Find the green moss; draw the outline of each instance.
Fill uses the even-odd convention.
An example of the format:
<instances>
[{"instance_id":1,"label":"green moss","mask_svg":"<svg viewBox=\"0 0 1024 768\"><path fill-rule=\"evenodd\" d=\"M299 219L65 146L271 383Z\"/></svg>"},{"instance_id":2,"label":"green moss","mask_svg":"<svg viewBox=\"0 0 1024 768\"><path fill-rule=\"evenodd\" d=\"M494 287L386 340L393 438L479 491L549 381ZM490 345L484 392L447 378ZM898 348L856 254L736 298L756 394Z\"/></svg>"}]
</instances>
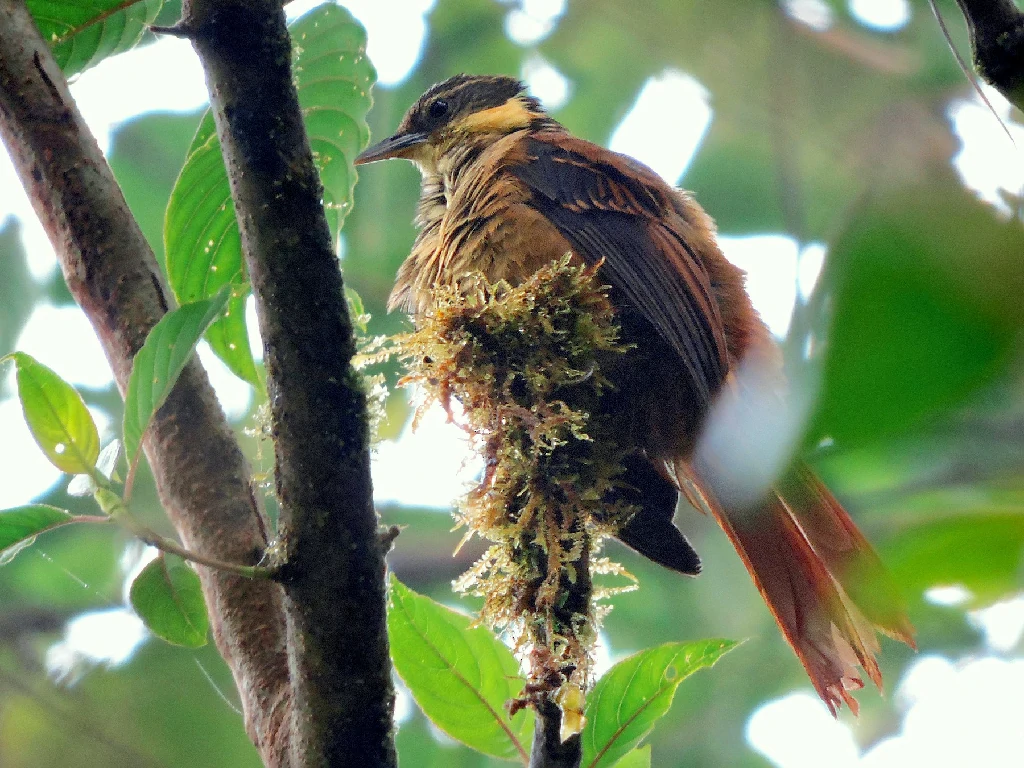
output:
<instances>
[{"instance_id":1,"label":"green moss","mask_svg":"<svg viewBox=\"0 0 1024 768\"><path fill-rule=\"evenodd\" d=\"M426 396L419 412L436 401L470 434L487 467L479 483L461 500L455 517L468 538L476 534L493 543L482 558L454 584L457 590L485 598L480 620L496 630L512 634L538 696L563 688L586 689L596 631L591 573L625 574L618 566L591 556L601 539L627 520L633 509L603 502L620 478L625 451L615 442L616 427L599 407L600 398L611 386L600 364L626 352L606 288L596 278L596 268L571 265L568 257L547 266L522 285L490 284L481 275L468 276L456 289L437 289L433 312L419 320L417 331L391 340L390 350L404 360L409 371L401 383L419 387Z\"/></svg>"}]
</instances>

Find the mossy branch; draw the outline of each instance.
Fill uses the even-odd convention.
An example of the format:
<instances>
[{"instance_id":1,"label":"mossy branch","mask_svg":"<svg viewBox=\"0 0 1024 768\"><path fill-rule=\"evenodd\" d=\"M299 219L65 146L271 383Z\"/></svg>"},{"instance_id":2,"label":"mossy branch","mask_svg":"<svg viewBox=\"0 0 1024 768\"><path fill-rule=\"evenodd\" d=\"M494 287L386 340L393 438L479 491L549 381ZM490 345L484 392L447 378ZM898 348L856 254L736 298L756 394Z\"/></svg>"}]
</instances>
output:
<instances>
[{"instance_id":1,"label":"mossy branch","mask_svg":"<svg viewBox=\"0 0 1024 768\"><path fill-rule=\"evenodd\" d=\"M614 416L599 408L599 398L613 386L601 370L604 364L626 352L605 287L597 280L597 267L576 266L568 256L544 268L522 285L490 284L480 275L467 276L458 287L438 290L433 313L419 319L417 331L391 341L391 351L405 360L410 371L402 383L417 385L425 395L419 411L437 401L470 436L486 465L482 478L460 503L456 516L468 538L476 534L492 543L480 560L454 584L458 591L484 597L480 620L499 632L509 633L528 680L522 699L510 704L513 711L529 705L539 713L533 765L578 765L584 694L591 683L592 659L600 613L595 607L592 573L624 573L594 555L602 540L626 522L634 510L624 504L607 502L620 484L626 450L614 439L621 432Z\"/></svg>"}]
</instances>

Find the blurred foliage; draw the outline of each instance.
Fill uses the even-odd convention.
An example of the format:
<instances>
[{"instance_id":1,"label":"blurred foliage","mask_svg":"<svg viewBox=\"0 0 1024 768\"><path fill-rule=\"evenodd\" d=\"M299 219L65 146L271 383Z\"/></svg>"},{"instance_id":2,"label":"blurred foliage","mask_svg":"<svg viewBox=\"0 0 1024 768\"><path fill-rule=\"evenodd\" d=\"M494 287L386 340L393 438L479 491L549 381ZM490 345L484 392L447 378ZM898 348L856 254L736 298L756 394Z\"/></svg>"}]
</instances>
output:
<instances>
[{"instance_id":1,"label":"blurred foliage","mask_svg":"<svg viewBox=\"0 0 1024 768\"><path fill-rule=\"evenodd\" d=\"M964 609L929 604L922 593L934 585L962 584L972 592L971 608L1019 593L1024 542L1023 227L975 198L949 166L958 146L946 109L971 94L924 0L913 0L911 21L895 33L876 31L857 23L842 0L829 0L833 24L822 32L795 21L774 0L649 0L641 9L613 0L571 0L550 36L520 47L506 36L506 18L521 6L516 0L438 0L427 16L428 38L412 75L394 88L376 88L369 122L375 139L391 134L405 109L428 85L460 71L519 74L540 55L570 79L570 99L554 115L580 136L605 144L647 79L671 68L693 75L707 89L714 120L683 182L715 217L723 234L783 233L828 247L827 265L812 297L797 306L785 351L795 377L821 372L816 409L805 440L810 458L850 509L907 591L921 650L959 655L984 648ZM72 615L122 604L124 535L113 529L56 530L0 571L0 733L4 766L257 766L239 717L217 692L233 696L229 674L211 646L192 652L149 641L126 664L110 670L81 668L74 686L51 683L42 662ZM613 543L608 552L641 579L641 591L617 598L604 630L615 656L661 644L716 636L749 639L712 671L689 679L652 739L654 765L763 767L765 761L745 746L743 726L762 701L809 685L733 551L712 522L683 510L680 521L705 562L704 574L692 581L660 570ZM383 311L391 280L410 246L419 177L408 164L388 163L363 172L342 234L344 273L373 316L370 333L393 332L406 322ZM158 254L164 208L199 116L151 114L119 129L110 158L129 202ZM405 584L451 604L450 582L474 557L469 551L452 560L451 518L433 511L385 509L385 520L405 525L390 562ZM35 301L69 302L59 281L36 286L25 268L15 224L0 231L0 354L10 351ZM495 764L443 739L414 711L402 724L397 737L405 765L451 767ZM890 734L900 722L894 701L865 690L857 736L866 744ZM881 662L890 688L915 656L906 648L885 642ZM150 481L143 475L136 483L135 502L163 530ZM121 420L113 389L85 393L86 402ZM57 489L38 500L88 515L90 505ZM953 0L939 0L962 50L965 42ZM168 24L178 3L167 3L158 20ZM1016 150L1008 141L995 148L1009 161ZM397 422L405 410L388 405Z\"/></svg>"}]
</instances>

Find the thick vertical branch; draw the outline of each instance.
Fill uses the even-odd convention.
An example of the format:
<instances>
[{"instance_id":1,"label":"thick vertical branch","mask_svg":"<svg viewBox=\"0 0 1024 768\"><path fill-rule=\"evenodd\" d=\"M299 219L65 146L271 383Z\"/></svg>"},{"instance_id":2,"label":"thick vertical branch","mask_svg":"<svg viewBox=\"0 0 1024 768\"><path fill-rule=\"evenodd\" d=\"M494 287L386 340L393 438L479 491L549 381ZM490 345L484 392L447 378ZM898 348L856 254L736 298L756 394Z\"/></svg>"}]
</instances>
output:
<instances>
[{"instance_id":1,"label":"thick vertical branch","mask_svg":"<svg viewBox=\"0 0 1024 768\"><path fill-rule=\"evenodd\" d=\"M293 706L292 756L298 766L388 766L396 763L392 732L393 695L385 619L384 548L378 536L369 469L368 431L365 396L349 361L354 353L353 331L343 298L341 274L321 202L322 190L313 161L290 71L290 44L280 3L273 0L193 0L186 2L180 30L192 39L206 73L262 332L275 446L277 490L281 505L281 541Z\"/></svg>"},{"instance_id":2,"label":"thick vertical branch","mask_svg":"<svg viewBox=\"0 0 1024 768\"><path fill-rule=\"evenodd\" d=\"M73 103L65 80L21 0L0 0L0 133L58 255L68 286L97 332L120 389L124 392L133 358L153 325L167 310L166 288L153 254L128 209L110 169ZM165 406L157 414L145 445L162 502L186 547L221 560L253 564L266 546L265 524L251 488L249 470L200 365L190 363ZM288 683L280 589L272 583L251 581L199 568L217 644L232 670L243 704L247 729L267 765L282 765L287 746Z\"/></svg>"}]
</instances>

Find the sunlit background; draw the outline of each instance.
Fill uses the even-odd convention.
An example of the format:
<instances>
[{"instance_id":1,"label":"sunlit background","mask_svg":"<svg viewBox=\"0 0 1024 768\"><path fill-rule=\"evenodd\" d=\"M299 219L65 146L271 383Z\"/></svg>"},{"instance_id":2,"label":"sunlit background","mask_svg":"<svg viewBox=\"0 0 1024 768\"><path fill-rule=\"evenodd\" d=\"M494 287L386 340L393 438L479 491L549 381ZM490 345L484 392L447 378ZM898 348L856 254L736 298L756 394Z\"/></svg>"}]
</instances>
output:
<instances>
[{"instance_id":1,"label":"sunlit background","mask_svg":"<svg viewBox=\"0 0 1024 768\"><path fill-rule=\"evenodd\" d=\"M365 24L379 80L371 122L376 138L385 135L426 85L462 70L518 73L555 116L580 135L641 159L672 183L692 188L718 221L725 255L748 272L753 303L785 346L792 373L816 394L806 440L812 458L878 546L908 593L921 651L884 644L885 699L865 690L861 718L833 720L814 694L722 535L692 513L681 522L707 563L705 575L693 582L658 572L617 548L612 553L642 578L640 592L619 599L602 638L609 660L658 642L720 636L751 639L714 669L681 686L674 711L653 737L655 766L1019 766L1024 749L1023 597L1018 596L1024 524L1024 389L1020 361L1023 235L1019 223L1024 125L999 95L986 89L990 110L958 70L927 4L905 0L814 0L626 3L553 0L354 0L344 4ZM215 653L178 651L152 640L124 603L123 583L151 554L110 531L54 533L0 569L0 765L257 765L234 705L230 679ZM71 88L155 248L161 250L162 208L207 98L202 72L187 42L161 38L79 75ZM52 249L5 157L0 164L0 352L28 351L82 390L107 440L120 420L119 402L100 345L61 283ZM407 523L391 564L412 586L452 603L447 584L465 562L453 563L446 511L475 470L459 432L438 413L427 413L413 434L405 398L394 397L374 465L375 496L385 519ZM381 309L396 267L409 247L417 178L410 166L365 169L342 240L343 269L385 333L402 326ZM63 478L33 445L6 370L0 394L0 509L39 499L71 507ZM438 734L403 699L399 743L405 765L488 765ZM239 427L251 426L254 394L206 349L199 351L226 411ZM940 4L964 46L954 2ZM268 469L251 437L242 437L258 468ZM292 19L319 2L295 2L287 8Z\"/></svg>"}]
</instances>

